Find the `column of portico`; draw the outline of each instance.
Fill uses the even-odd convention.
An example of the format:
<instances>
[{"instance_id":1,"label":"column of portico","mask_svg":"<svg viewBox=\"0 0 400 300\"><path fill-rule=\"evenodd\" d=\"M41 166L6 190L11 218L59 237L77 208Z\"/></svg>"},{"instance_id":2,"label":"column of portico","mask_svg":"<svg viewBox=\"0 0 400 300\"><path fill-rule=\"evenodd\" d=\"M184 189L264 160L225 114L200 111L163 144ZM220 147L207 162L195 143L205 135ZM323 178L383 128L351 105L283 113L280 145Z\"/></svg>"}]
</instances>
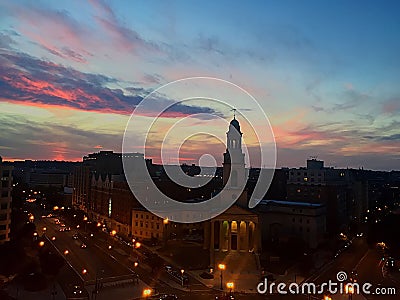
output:
<instances>
[{"instance_id":1,"label":"column of portico","mask_svg":"<svg viewBox=\"0 0 400 300\"><path fill-rule=\"evenodd\" d=\"M245 222L246 226L246 231L244 241L245 239L245 245L244 250L247 252L249 252L250 248L249 250L249 226L250 222L248 221Z\"/></svg>"},{"instance_id":2,"label":"column of portico","mask_svg":"<svg viewBox=\"0 0 400 300\"><path fill-rule=\"evenodd\" d=\"M228 251L231 251L231 243L232 239L231 234L232 236L231 229L231 225L232 221L228 221Z\"/></svg>"},{"instance_id":3,"label":"column of portico","mask_svg":"<svg viewBox=\"0 0 400 300\"><path fill-rule=\"evenodd\" d=\"M225 239L223 225L223 221L219 221L220 227L219 245L219 251L222 251L224 245Z\"/></svg>"},{"instance_id":4,"label":"column of portico","mask_svg":"<svg viewBox=\"0 0 400 300\"><path fill-rule=\"evenodd\" d=\"M211 227L212 221L208 222L205 222L204 225L203 244L203 249L210 249L211 247L211 242L210 244L211 238Z\"/></svg>"},{"instance_id":5,"label":"column of portico","mask_svg":"<svg viewBox=\"0 0 400 300\"><path fill-rule=\"evenodd\" d=\"M236 221L237 223L237 251L240 251L240 244L241 246L240 240L241 236L240 233L240 229L241 221Z\"/></svg>"},{"instance_id":6,"label":"column of portico","mask_svg":"<svg viewBox=\"0 0 400 300\"><path fill-rule=\"evenodd\" d=\"M214 221L211 221L210 232L210 248L209 246L210 252L210 265L213 266L214 264L215 257L214 240Z\"/></svg>"},{"instance_id":7,"label":"column of portico","mask_svg":"<svg viewBox=\"0 0 400 300\"><path fill-rule=\"evenodd\" d=\"M259 227L258 223L253 223L255 224L254 229L253 235L253 239L254 253L258 253L259 245Z\"/></svg>"},{"instance_id":8,"label":"column of portico","mask_svg":"<svg viewBox=\"0 0 400 300\"><path fill-rule=\"evenodd\" d=\"M210 250L211 248L213 252L214 250L214 238L215 240L214 235L214 221L211 221L210 232Z\"/></svg>"}]
</instances>

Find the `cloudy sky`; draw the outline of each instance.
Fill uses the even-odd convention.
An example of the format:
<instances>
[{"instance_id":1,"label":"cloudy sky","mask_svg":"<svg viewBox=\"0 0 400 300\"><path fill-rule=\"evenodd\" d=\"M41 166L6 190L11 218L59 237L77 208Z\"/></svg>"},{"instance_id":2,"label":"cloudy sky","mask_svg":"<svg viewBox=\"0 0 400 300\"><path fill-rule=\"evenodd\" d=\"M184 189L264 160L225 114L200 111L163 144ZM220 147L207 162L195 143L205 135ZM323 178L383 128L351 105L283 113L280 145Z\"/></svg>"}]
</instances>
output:
<instances>
[{"instance_id":1,"label":"cloudy sky","mask_svg":"<svg viewBox=\"0 0 400 300\"><path fill-rule=\"evenodd\" d=\"M301 166L309 156L317 156L331 166L389 170L400 169L400 58L400 22L398 1L138 1L12 1L0 0L0 155L5 159L50 159L81 160L83 155L103 149L121 151L123 134L131 113L144 97L165 84L180 79L196 76L214 77L229 81L243 88L257 100L269 118L276 140L278 166ZM227 109L219 110L205 102L181 103L172 107L161 119L168 122L203 113L231 119L233 114ZM219 164L225 146L215 139L199 136L184 144L181 162L195 162L202 153L212 153ZM203 128L216 127L213 118L193 118L193 123L203 121ZM156 110L161 102L172 99L155 99L150 108ZM158 155L149 153L149 157L158 160ZM227 128L219 128L224 135ZM261 127L268 124L252 124ZM137 151L144 152L139 145Z\"/></svg>"}]
</instances>

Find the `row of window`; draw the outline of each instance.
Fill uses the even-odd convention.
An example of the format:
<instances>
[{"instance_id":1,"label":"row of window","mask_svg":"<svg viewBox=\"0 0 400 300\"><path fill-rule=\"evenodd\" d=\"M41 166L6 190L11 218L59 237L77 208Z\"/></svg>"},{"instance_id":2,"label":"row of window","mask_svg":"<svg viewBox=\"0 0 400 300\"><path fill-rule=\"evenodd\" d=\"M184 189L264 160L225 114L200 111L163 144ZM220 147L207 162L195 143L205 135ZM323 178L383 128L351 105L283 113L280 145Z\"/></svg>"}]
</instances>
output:
<instances>
[{"instance_id":1,"label":"row of window","mask_svg":"<svg viewBox=\"0 0 400 300\"><path fill-rule=\"evenodd\" d=\"M304 171L303 176L308 176L308 173L309 172L305 172ZM292 171L291 170L290 175L294 176L294 172ZM301 176L301 172L297 172L297 176ZM312 171L309 175L312 176L314 176L314 174ZM320 173L318 173L317 176L322 176L322 174Z\"/></svg>"},{"instance_id":2,"label":"row of window","mask_svg":"<svg viewBox=\"0 0 400 300\"><path fill-rule=\"evenodd\" d=\"M154 237L159 238L159 236L160 238L159 233L156 233L154 236L151 232L145 231L143 235L143 231L135 231L135 235L137 236L138 235L142 237L150 237L148 238Z\"/></svg>"},{"instance_id":3,"label":"row of window","mask_svg":"<svg viewBox=\"0 0 400 300\"><path fill-rule=\"evenodd\" d=\"M10 170L3 170L2 175L1 173L1 177L9 177L10 175Z\"/></svg>"},{"instance_id":4,"label":"row of window","mask_svg":"<svg viewBox=\"0 0 400 300\"><path fill-rule=\"evenodd\" d=\"M8 198L10 195L9 191L2 191L1 193L1 197L4 198Z\"/></svg>"},{"instance_id":5,"label":"row of window","mask_svg":"<svg viewBox=\"0 0 400 300\"><path fill-rule=\"evenodd\" d=\"M299 220L299 223L302 223L303 219L302 221L302 218L299 218L298 222ZM308 225L310 223L309 219L307 219L306 222ZM292 218L292 222L295 222L296 221L295 218Z\"/></svg>"},{"instance_id":6,"label":"row of window","mask_svg":"<svg viewBox=\"0 0 400 300\"><path fill-rule=\"evenodd\" d=\"M151 222L151 229L154 229L156 227L157 230L161 229L160 228L160 224L154 224L154 222ZM140 221L140 227L143 228L143 227L147 228L149 227L148 224L149 226L148 222L144 222L146 223L144 225L143 221ZM139 227L139 222L137 221L135 221L135 226L138 227ZM157 226L154 226L155 225Z\"/></svg>"},{"instance_id":7,"label":"row of window","mask_svg":"<svg viewBox=\"0 0 400 300\"><path fill-rule=\"evenodd\" d=\"M151 220L153 220L158 217L155 217L153 214L151 217ZM142 214L140 214L140 218L140 219L144 219L144 215ZM149 219L149 215L147 213L145 216L145 219ZM136 219L139 219L139 215L137 212L136 215Z\"/></svg>"},{"instance_id":8,"label":"row of window","mask_svg":"<svg viewBox=\"0 0 400 300\"><path fill-rule=\"evenodd\" d=\"M298 229L298 232L303 232L303 228L301 225ZM292 230L292 232L295 233L296 231L295 227L293 225ZM310 231L309 227L307 227L306 230L307 233L311 232Z\"/></svg>"}]
</instances>

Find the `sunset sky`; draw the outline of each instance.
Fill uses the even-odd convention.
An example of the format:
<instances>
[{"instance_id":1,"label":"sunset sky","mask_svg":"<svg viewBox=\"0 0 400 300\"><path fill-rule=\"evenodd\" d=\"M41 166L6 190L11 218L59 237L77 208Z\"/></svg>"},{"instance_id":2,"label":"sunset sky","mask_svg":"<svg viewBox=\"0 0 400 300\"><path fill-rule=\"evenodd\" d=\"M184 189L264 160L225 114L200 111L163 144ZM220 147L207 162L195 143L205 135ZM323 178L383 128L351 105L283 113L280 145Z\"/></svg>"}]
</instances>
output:
<instances>
[{"instance_id":1,"label":"sunset sky","mask_svg":"<svg viewBox=\"0 0 400 300\"><path fill-rule=\"evenodd\" d=\"M277 166L302 166L310 156L317 156L331 166L387 170L400 169L400 2L396 1L134 1L12 1L0 0L0 155L6 160L37 159L81 160L83 155L101 150L121 151L123 134L130 115L143 98L156 89L172 81L195 76L215 77L232 82L249 92L262 106L272 126L277 146ZM227 129L212 118L189 117L194 114L215 114L229 121L232 117L232 111L210 106L207 101L175 105L162 119L166 122L174 122L186 116L195 124L201 121L204 128L218 127L224 136ZM199 155L210 152L220 164L225 146L212 138L204 139L198 136L186 144L181 161L197 163ZM154 111L159 105L158 101L169 101L170 94L164 99L154 99ZM238 106L238 119L242 122L240 110L252 109ZM258 123L252 125L267 128L268 124ZM185 134L183 126L178 134ZM228 93L224 101L230 102Z\"/></svg>"}]
</instances>

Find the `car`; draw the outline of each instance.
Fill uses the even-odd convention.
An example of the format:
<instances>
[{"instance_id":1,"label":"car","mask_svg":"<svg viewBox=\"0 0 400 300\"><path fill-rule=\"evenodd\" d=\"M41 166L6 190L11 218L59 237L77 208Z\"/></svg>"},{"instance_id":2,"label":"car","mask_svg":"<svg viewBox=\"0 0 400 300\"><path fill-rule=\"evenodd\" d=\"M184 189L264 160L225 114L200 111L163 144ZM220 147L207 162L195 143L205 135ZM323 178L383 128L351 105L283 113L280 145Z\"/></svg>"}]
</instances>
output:
<instances>
[{"instance_id":1,"label":"car","mask_svg":"<svg viewBox=\"0 0 400 300\"><path fill-rule=\"evenodd\" d=\"M215 299L218 300L233 300L236 298L233 295L229 294L224 294L226 295L216 296L215 295Z\"/></svg>"},{"instance_id":2,"label":"car","mask_svg":"<svg viewBox=\"0 0 400 300\"><path fill-rule=\"evenodd\" d=\"M80 247L83 249L87 248L87 245L84 243L82 243Z\"/></svg>"},{"instance_id":3,"label":"car","mask_svg":"<svg viewBox=\"0 0 400 300\"><path fill-rule=\"evenodd\" d=\"M72 293L75 295L82 295L83 291L81 286L77 285L74 285L72 289Z\"/></svg>"},{"instance_id":4,"label":"car","mask_svg":"<svg viewBox=\"0 0 400 300\"><path fill-rule=\"evenodd\" d=\"M357 280L358 274L356 269L353 269L350 274L350 278L349 278L351 282L357 282Z\"/></svg>"},{"instance_id":5,"label":"car","mask_svg":"<svg viewBox=\"0 0 400 300\"><path fill-rule=\"evenodd\" d=\"M72 229L69 227L65 227L65 231L70 231Z\"/></svg>"},{"instance_id":6,"label":"car","mask_svg":"<svg viewBox=\"0 0 400 300\"><path fill-rule=\"evenodd\" d=\"M79 239L78 238L78 234L75 234L71 237L75 240Z\"/></svg>"},{"instance_id":7,"label":"car","mask_svg":"<svg viewBox=\"0 0 400 300\"><path fill-rule=\"evenodd\" d=\"M63 227L59 228L60 233L61 232L64 232L66 230L64 229L66 228Z\"/></svg>"},{"instance_id":8,"label":"car","mask_svg":"<svg viewBox=\"0 0 400 300\"><path fill-rule=\"evenodd\" d=\"M66 225L63 223L60 224L61 227L65 227Z\"/></svg>"},{"instance_id":9,"label":"car","mask_svg":"<svg viewBox=\"0 0 400 300\"><path fill-rule=\"evenodd\" d=\"M162 294L160 295L159 296L158 294L157 299L162 300L175 300L179 298L174 294Z\"/></svg>"}]
</instances>

